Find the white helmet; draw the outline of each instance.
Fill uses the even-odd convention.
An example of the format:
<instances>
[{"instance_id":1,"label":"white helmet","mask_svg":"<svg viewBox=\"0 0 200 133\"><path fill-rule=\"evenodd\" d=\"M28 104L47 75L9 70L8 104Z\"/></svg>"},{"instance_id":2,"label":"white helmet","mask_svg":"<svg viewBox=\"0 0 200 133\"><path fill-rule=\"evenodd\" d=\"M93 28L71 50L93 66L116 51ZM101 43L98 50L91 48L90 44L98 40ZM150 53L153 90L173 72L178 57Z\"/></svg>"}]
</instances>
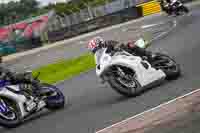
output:
<instances>
[{"instance_id":1,"label":"white helmet","mask_svg":"<svg viewBox=\"0 0 200 133\"><path fill-rule=\"evenodd\" d=\"M102 44L104 44L104 41L102 37L98 36L96 37L95 37L89 41L88 46L88 48L91 52L95 53L98 48L101 47Z\"/></svg>"}]
</instances>

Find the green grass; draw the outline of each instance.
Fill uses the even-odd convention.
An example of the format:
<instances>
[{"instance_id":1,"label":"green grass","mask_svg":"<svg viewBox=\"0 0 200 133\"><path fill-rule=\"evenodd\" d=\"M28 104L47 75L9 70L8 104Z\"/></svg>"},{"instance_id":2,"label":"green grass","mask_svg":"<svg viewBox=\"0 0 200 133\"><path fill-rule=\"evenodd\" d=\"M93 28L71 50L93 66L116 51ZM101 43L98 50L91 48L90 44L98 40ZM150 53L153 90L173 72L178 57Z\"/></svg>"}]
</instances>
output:
<instances>
[{"instance_id":1,"label":"green grass","mask_svg":"<svg viewBox=\"0 0 200 133\"><path fill-rule=\"evenodd\" d=\"M95 67L94 56L88 53L83 55L82 56L66 60L61 60L55 63L51 64L50 64L46 66L41 67L35 70L33 70L33 75L35 75L39 72L41 72L40 76L39 77L40 80L47 83L55 83L63 80L68 79L79 74Z\"/></svg>"}]
</instances>

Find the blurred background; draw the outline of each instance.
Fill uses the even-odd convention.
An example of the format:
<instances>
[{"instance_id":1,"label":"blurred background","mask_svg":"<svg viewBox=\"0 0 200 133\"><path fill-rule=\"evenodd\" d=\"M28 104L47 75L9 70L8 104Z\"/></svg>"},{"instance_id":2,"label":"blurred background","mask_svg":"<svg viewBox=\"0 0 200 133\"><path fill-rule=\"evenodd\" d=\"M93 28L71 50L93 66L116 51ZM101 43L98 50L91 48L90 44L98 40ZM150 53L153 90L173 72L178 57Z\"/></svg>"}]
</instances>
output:
<instances>
[{"instance_id":1,"label":"blurred background","mask_svg":"<svg viewBox=\"0 0 200 133\"><path fill-rule=\"evenodd\" d=\"M143 16L142 10L138 5L152 0L0 0L0 55L6 55L27 50L50 44L57 41L69 38L98 29L104 27L128 21L132 19L135 19Z\"/></svg>"}]
</instances>

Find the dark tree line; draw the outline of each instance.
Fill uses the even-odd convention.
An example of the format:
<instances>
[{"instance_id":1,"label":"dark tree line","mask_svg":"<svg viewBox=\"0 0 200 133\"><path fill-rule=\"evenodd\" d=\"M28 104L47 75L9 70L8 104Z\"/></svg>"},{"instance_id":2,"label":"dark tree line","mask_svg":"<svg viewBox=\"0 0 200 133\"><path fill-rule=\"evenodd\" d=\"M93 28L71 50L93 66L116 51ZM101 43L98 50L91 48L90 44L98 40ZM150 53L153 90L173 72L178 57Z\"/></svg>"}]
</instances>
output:
<instances>
[{"instance_id":1,"label":"dark tree line","mask_svg":"<svg viewBox=\"0 0 200 133\"><path fill-rule=\"evenodd\" d=\"M70 14L74 12L78 12L82 9L87 8L88 6L92 7L105 4L105 3L113 1L114 0L72 0L71 2L65 3L50 4L44 7L40 7L39 4L40 3L36 0L21 0L17 2L13 1L12 1L6 4L0 4L0 25L4 25L17 22L30 17L37 16L41 14L45 13L52 9L54 9L57 13L61 15L66 14Z\"/></svg>"},{"instance_id":2,"label":"dark tree line","mask_svg":"<svg viewBox=\"0 0 200 133\"><path fill-rule=\"evenodd\" d=\"M58 14L70 14L74 12L78 12L82 9L89 7L87 6L93 7L101 5L103 5L109 2L113 1L115 0L72 0L71 2L65 3L59 3L55 5L54 6L53 4L54 8Z\"/></svg>"},{"instance_id":3,"label":"dark tree line","mask_svg":"<svg viewBox=\"0 0 200 133\"><path fill-rule=\"evenodd\" d=\"M7 24L17 21L17 20L25 18L29 16L33 13L37 12L38 10L39 3L35 0L21 0L18 2L12 1L8 3L4 4L0 4L0 23L1 25L6 24Z\"/></svg>"}]
</instances>

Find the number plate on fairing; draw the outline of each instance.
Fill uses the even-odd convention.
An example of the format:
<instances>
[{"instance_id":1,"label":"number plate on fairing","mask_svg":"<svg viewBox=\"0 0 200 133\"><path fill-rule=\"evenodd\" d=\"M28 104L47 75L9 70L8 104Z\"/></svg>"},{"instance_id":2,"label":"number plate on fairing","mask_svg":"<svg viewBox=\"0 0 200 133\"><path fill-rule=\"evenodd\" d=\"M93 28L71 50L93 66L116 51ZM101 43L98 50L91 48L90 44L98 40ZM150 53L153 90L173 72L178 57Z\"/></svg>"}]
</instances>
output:
<instances>
[{"instance_id":1,"label":"number plate on fairing","mask_svg":"<svg viewBox=\"0 0 200 133\"><path fill-rule=\"evenodd\" d=\"M37 104L32 100L26 102L26 107L27 111L32 111L35 107L36 109Z\"/></svg>"}]
</instances>

